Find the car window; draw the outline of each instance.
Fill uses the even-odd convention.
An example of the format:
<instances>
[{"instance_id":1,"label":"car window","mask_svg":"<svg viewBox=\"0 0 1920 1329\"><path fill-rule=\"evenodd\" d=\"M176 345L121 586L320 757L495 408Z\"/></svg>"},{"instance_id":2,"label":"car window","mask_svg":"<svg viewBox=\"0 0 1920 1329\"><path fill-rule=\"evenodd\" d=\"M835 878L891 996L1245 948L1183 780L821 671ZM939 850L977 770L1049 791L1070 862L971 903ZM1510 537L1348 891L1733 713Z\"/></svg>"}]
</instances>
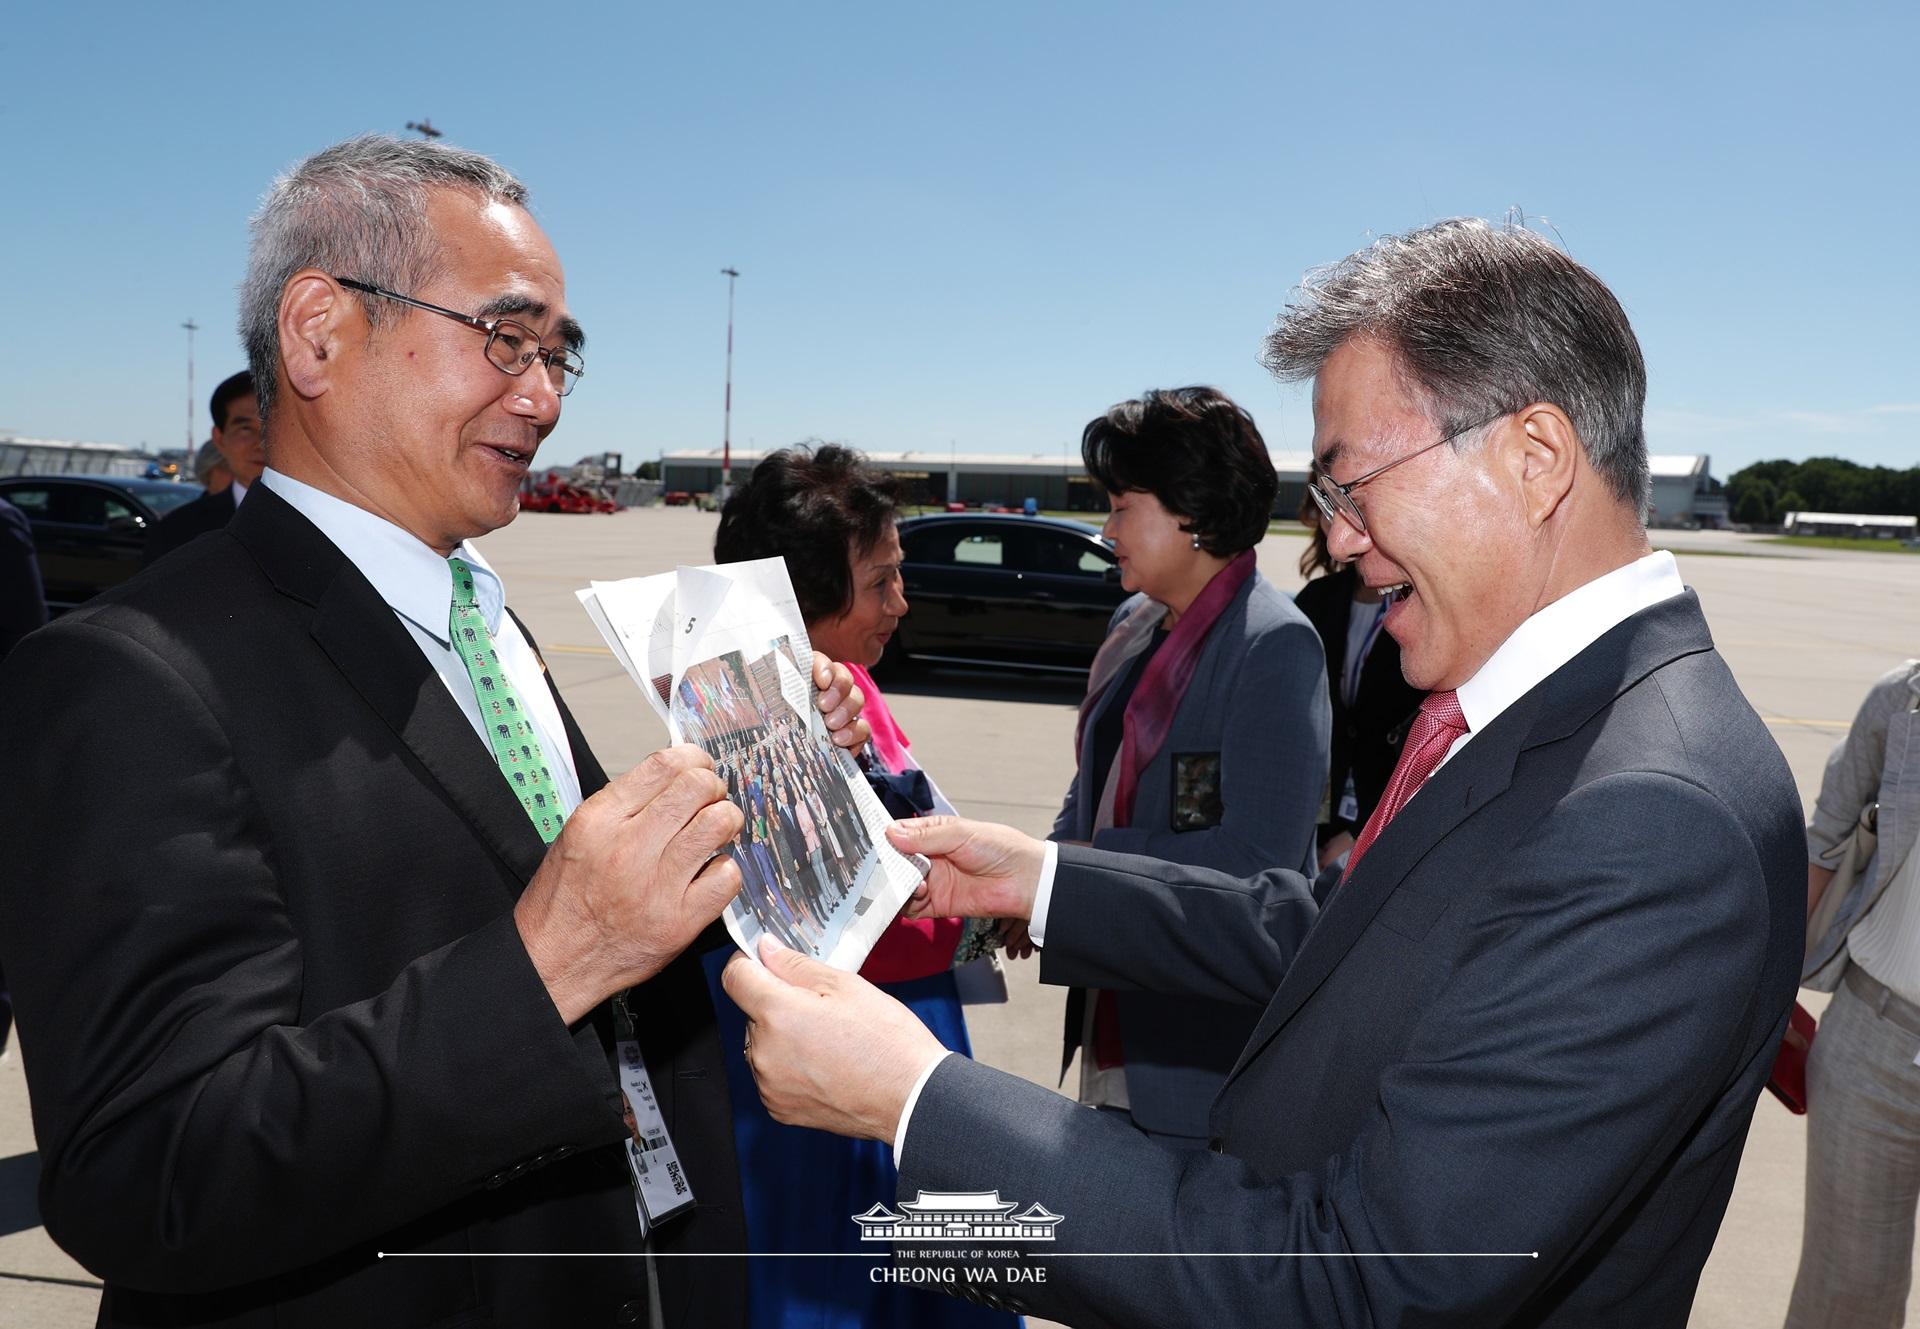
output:
<instances>
[{"instance_id":1,"label":"car window","mask_svg":"<svg viewBox=\"0 0 1920 1329\"><path fill-rule=\"evenodd\" d=\"M999 533L972 533L962 537L953 548L953 562L964 565L1002 567L1009 564L1006 543Z\"/></svg>"},{"instance_id":2,"label":"car window","mask_svg":"<svg viewBox=\"0 0 1920 1329\"><path fill-rule=\"evenodd\" d=\"M0 495L30 517L45 520L50 516L51 493L47 487L16 487L0 491Z\"/></svg>"},{"instance_id":3,"label":"car window","mask_svg":"<svg viewBox=\"0 0 1920 1329\"><path fill-rule=\"evenodd\" d=\"M137 497L147 504L156 514L163 515L175 508L198 498L206 491L198 485L182 483L166 483L140 486L134 491Z\"/></svg>"},{"instance_id":4,"label":"car window","mask_svg":"<svg viewBox=\"0 0 1920 1329\"><path fill-rule=\"evenodd\" d=\"M134 508L122 501L111 496L106 496L104 502L104 517L108 524L120 519L131 518L137 519L139 515Z\"/></svg>"},{"instance_id":5,"label":"car window","mask_svg":"<svg viewBox=\"0 0 1920 1329\"><path fill-rule=\"evenodd\" d=\"M1036 570L1057 575L1082 576L1090 578L1102 578L1113 560L1097 547L1082 539L1046 531L1030 532L1034 548Z\"/></svg>"},{"instance_id":6,"label":"car window","mask_svg":"<svg viewBox=\"0 0 1920 1329\"><path fill-rule=\"evenodd\" d=\"M955 525L940 524L907 532L903 537L903 556L906 562L942 565L957 564L976 567L1000 567L1008 564L1004 531L973 525Z\"/></svg>"},{"instance_id":7,"label":"car window","mask_svg":"<svg viewBox=\"0 0 1920 1329\"><path fill-rule=\"evenodd\" d=\"M951 528L943 529L936 527L910 530L901 533L903 560L910 563L952 563L955 539L959 532Z\"/></svg>"},{"instance_id":8,"label":"car window","mask_svg":"<svg viewBox=\"0 0 1920 1329\"><path fill-rule=\"evenodd\" d=\"M71 524L101 527L106 526L108 496L102 490L82 485L57 485L51 487L50 515L53 520Z\"/></svg>"}]
</instances>

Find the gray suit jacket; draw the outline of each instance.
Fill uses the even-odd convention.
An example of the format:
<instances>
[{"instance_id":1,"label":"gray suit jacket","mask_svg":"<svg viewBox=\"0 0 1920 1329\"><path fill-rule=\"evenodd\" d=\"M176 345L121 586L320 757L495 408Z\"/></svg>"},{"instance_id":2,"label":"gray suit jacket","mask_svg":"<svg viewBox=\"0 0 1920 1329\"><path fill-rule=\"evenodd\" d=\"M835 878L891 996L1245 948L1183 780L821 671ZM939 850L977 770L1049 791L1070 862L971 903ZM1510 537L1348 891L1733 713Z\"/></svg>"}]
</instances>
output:
<instances>
[{"instance_id":1,"label":"gray suit jacket","mask_svg":"<svg viewBox=\"0 0 1920 1329\"><path fill-rule=\"evenodd\" d=\"M971 1062L949 1057L926 1082L903 1146L901 1193L991 1189L1062 1215L1055 1252L1317 1252L1328 1258L1048 1259L1046 1283L1020 1285L1021 1308L1078 1325L1682 1325L1733 1184L1743 1142L1794 994L1804 924L1804 842L1795 787L1777 747L1723 666L1691 592L1630 617L1514 704L1435 775L1340 887L1301 945L1312 910L1300 875L1275 870L1254 881L1064 847L1046 935L1051 961L1079 981L1265 1002L1265 1013L1213 1108L1213 1153L1170 1154L1114 1121Z\"/></svg>"},{"instance_id":2,"label":"gray suit jacket","mask_svg":"<svg viewBox=\"0 0 1920 1329\"><path fill-rule=\"evenodd\" d=\"M1867 695L1845 739L1836 746L1827 764L1815 810L1807 831L1811 861L1832 867L1839 845L1853 830L1864 807L1878 801L1877 851L1856 878L1853 890L1804 967L1808 977L1827 965L1845 945L1847 936L1864 915L1866 902L1875 896L1882 872L1899 871L1920 836L1920 710L1920 660L1910 660L1880 678ZM1824 980L1812 979L1810 985L1830 991L1840 977L1837 969Z\"/></svg>"},{"instance_id":3,"label":"gray suit jacket","mask_svg":"<svg viewBox=\"0 0 1920 1329\"><path fill-rule=\"evenodd\" d=\"M1106 771L1093 768L1094 727L1112 699L1112 688L1097 702L1082 735L1078 768L1050 838L1092 842L1095 847L1252 876L1275 863L1313 871L1316 821L1327 779L1330 721L1323 649L1317 632L1290 599L1255 574L1224 610L1205 642L1165 743L1141 772L1131 826L1093 831ZM1205 1138L1209 1106L1259 1016L1259 1005L1127 990L1118 995L1130 1111L1137 1124L1153 1132ZM1191 775L1209 770L1217 781L1220 804L1215 824L1195 827L1194 804ZM1121 605L1113 625L1148 602L1143 594ZM1070 1016L1067 1057L1079 1040L1080 1022ZM1042 954L1042 978L1055 980L1048 952ZM1176 801L1185 793L1184 816L1176 816ZM1176 766L1190 774L1185 783L1176 778Z\"/></svg>"}]
</instances>

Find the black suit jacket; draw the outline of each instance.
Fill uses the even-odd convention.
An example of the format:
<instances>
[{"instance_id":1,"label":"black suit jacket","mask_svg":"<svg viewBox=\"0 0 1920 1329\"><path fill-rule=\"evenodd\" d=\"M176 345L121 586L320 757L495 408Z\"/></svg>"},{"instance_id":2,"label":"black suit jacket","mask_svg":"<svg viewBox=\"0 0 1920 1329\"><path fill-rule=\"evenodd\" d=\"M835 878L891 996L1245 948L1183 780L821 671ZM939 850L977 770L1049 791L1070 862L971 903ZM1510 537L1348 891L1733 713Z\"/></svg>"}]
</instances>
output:
<instances>
[{"instance_id":1,"label":"black suit jacket","mask_svg":"<svg viewBox=\"0 0 1920 1329\"><path fill-rule=\"evenodd\" d=\"M205 493L165 514L149 534L141 566L149 566L161 557L208 532L224 528L236 513L236 503L231 487L216 493Z\"/></svg>"},{"instance_id":2,"label":"black suit jacket","mask_svg":"<svg viewBox=\"0 0 1920 1329\"><path fill-rule=\"evenodd\" d=\"M927 1081L904 1142L901 1191L987 1189L1064 1215L1056 1248L1067 1251L1318 1253L1322 1258L1051 1260L1045 1285L1020 1284L1019 1302L1074 1325L1237 1325L1682 1326L1728 1199L1756 1098L1767 1076L1796 986L1804 922L1804 842L1797 794L1783 758L1716 653L1690 592L1625 620L1477 733L1405 807L1314 922L1305 880L1281 871L1251 881L1063 846L1043 954L1046 981L1138 986L1261 1003L1263 1016L1212 1109L1212 1153L1167 1154L1109 1119L967 1061L949 1057Z\"/></svg>"},{"instance_id":3,"label":"black suit jacket","mask_svg":"<svg viewBox=\"0 0 1920 1329\"><path fill-rule=\"evenodd\" d=\"M12 504L0 498L0 660L4 658L25 635L45 625L49 618L31 525L25 514Z\"/></svg>"},{"instance_id":4,"label":"black suit jacket","mask_svg":"<svg viewBox=\"0 0 1920 1329\"><path fill-rule=\"evenodd\" d=\"M49 1234L106 1282L103 1325L603 1325L645 1321L646 1282L604 1010L572 1030L562 1023L520 942L510 911L546 850L487 749L394 615L356 568L296 510L262 487L231 525L24 642L0 672L18 716L19 768L36 773L0 802L0 829L13 859L0 891L0 940L18 1009L43 1167L42 1211ZM724 1075L699 964L683 959L637 991L636 1014L656 1088L701 1207L655 1234L661 1251L740 1250L744 1243ZM743 1320L743 1270L731 1261L660 1261L668 1323L698 1327ZM595 1260L392 1258L544 1251L618 1252ZM562 707L584 791L606 779Z\"/></svg>"},{"instance_id":5,"label":"black suit jacket","mask_svg":"<svg viewBox=\"0 0 1920 1329\"><path fill-rule=\"evenodd\" d=\"M1389 784L1407 733L1425 693L1407 684L1401 671L1398 643L1382 629L1362 668L1354 704L1346 705L1341 693L1357 572L1350 566L1306 583L1295 596L1296 605L1316 627L1324 645L1333 720L1330 769L1330 818L1321 825L1327 834L1343 830L1358 836ZM1338 817L1339 805L1349 774L1354 780L1359 815L1351 821Z\"/></svg>"}]
</instances>

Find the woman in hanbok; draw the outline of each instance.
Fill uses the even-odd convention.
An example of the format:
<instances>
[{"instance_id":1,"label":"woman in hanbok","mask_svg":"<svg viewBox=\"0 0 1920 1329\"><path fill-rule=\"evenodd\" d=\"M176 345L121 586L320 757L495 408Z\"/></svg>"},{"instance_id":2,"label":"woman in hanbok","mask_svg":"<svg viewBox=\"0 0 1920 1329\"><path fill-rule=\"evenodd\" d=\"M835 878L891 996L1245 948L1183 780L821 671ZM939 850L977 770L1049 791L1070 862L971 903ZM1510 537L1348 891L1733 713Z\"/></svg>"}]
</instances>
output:
<instances>
[{"instance_id":1,"label":"woman in hanbok","mask_svg":"<svg viewBox=\"0 0 1920 1329\"><path fill-rule=\"evenodd\" d=\"M1010 1329L1016 1318L910 1285L870 1280L871 1259L792 1258L795 1252L865 1253L852 1215L896 1202L897 1177L889 1145L776 1124L767 1114L741 1053L745 1019L719 986L719 973L733 950L724 948L707 956L707 970L722 1031L751 1250L785 1257L749 1261L750 1323L756 1329ZM902 788L930 789L913 766L905 741L866 669L878 662L897 621L906 612L899 572L901 553L894 522L900 491L893 477L874 472L848 448L776 451L761 461L725 504L716 541L716 563L784 556L812 646L852 668L866 698L863 714L874 731L869 778L894 816L910 816L933 809L902 797ZM965 929L960 919L896 920L882 935L860 972L910 1007L947 1047L971 1054L952 966ZM872 842L854 816L844 841L857 870ZM791 785L786 792L817 830L831 818L814 816L812 800ZM842 781L835 764L819 768L823 781ZM796 760L813 765L802 747Z\"/></svg>"}]
</instances>

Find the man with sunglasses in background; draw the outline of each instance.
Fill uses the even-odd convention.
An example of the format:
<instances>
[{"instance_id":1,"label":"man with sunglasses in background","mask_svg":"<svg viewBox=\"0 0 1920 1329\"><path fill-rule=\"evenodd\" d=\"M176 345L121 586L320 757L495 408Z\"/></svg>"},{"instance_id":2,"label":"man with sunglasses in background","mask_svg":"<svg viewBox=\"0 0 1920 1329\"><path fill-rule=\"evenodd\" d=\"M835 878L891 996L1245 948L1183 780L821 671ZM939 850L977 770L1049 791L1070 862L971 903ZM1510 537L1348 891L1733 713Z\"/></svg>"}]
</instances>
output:
<instances>
[{"instance_id":1,"label":"man with sunglasses in background","mask_svg":"<svg viewBox=\"0 0 1920 1329\"><path fill-rule=\"evenodd\" d=\"M744 1239L724 1077L704 975L684 951L739 888L738 871L718 851L741 825L705 755L674 747L611 781L599 767L472 539L514 520L521 483L585 368L560 265L517 180L488 159L439 145L368 136L322 151L275 184L256 220L240 321L266 431L268 468L231 523L30 639L5 665L19 780L0 813L11 861L0 895L0 943L18 1007L43 1170L43 1218L51 1236L103 1279L102 1325L726 1325L744 1323L744 1278L734 1260L654 1260L655 1253L740 1251ZM851 745L864 728L846 671L815 661L830 729ZM647 1130L630 1150L629 1105Z\"/></svg>"},{"instance_id":2,"label":"man with sunglasses in background","mask_svg":"<svg viewBox=\"0 0 1920 1329\"><path fill-rule=\"evenodd\" d=\"M919 913L1028 918L1046 982L1157 991L1257 1004L1265 1012L1212 1108L1210 1152L1171 1154L1115 1119L941 1050L880 992L786 951L728 967L728 989L751 1018L751 1063L775 1118L893 1142L904 1196L992 1190L1063 1216L1050 1245L1026 1252L1045 1277L953 1285L1067 1324L1236 1325L1682 1326L1727 1203L1754 1105L1773 1061L1798 978L1805 896L1799 801L1783 756L1731 677L1670 554L1648 549L1643 359L1620 304L1596 277L1533 232L1461 220L1382 240L1311 279L1268 341L1267 364L1284 380L1314 379L1316 489L1332 554L1393 599L1387 618L1409 684L1428 692L1387 790L1316 918L1308 880L1277 868L1253 880L1080 847L1045 845L1005 828L940 817L893 828L895 844L936 858Z\"/></svg>"}]
</instances>

